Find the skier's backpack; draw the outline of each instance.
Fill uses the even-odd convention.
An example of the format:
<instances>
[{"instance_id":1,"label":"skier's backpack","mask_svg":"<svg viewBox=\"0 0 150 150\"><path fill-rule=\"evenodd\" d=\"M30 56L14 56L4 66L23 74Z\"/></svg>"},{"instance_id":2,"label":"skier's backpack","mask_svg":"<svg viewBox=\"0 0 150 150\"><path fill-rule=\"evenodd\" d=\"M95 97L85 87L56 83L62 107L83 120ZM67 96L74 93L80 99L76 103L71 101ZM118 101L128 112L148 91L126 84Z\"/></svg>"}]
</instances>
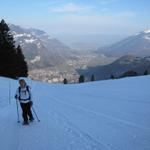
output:
<instances>
[{"instance_id":1,"label":"skier's backpack","mask_svg":"<svg viewBox=\"0 0 150 150\"><path fill-rule=\"evenodd\" d=\"M27 84L26 89L26 90L29 94L29 101L31 99L31 95L29 90L29 86ZM18 89L19 91L19 100L21 100L20 95L21 89L20 85Z\"/></svg>"}]
</instances>

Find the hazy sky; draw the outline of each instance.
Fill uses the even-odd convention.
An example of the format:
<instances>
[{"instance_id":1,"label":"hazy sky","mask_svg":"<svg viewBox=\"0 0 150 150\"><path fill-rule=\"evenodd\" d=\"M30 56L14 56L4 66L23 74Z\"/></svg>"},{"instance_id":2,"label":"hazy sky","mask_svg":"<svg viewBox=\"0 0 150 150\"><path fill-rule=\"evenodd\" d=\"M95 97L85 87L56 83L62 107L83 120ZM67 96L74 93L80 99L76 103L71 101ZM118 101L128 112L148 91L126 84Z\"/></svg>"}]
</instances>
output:
<instances>
[{"instance_id":1,"label":"hazy sky","mask_svg":"<svg viewBox=\"0 0 150 150\"><path fill-rule=\"evenodd\" d=\"M29 27L38 28L46 30L50 34L131 34L136 32L150 27L150 0L0 0L0 18L4 18L8 22L24 26L25 27Z\"/></svg>"}]
</instances>

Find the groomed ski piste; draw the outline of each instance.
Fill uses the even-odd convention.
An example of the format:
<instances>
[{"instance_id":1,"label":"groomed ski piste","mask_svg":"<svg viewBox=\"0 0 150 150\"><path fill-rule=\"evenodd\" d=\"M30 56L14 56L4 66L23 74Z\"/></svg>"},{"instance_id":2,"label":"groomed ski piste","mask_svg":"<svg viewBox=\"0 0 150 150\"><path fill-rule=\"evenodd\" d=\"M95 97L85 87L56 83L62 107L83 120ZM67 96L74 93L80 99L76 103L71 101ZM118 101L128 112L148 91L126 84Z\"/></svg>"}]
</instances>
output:
<instances>
[{"instance_id":1,"label":"groomed ski piste","mask_svg":"<svg viewBox=\"0 0 150 150\"><path fill-rule=\"evenodd\" d=\"M27 79L27 83L32 87L34 107L41 121L37 122L35 116L35 121L27 126L23 126L21 123L17 123L16 103L14 98L14 94L18 85L17 81L6 78L0 77L0 150L150 150L150 76L142 76L140 77L135 77L113 80L102 81L80 84L62 85L64 84L51 84L33 81ZM21 109L19 108L20 118L22 122Z\"/></svg>"}]
</instances>

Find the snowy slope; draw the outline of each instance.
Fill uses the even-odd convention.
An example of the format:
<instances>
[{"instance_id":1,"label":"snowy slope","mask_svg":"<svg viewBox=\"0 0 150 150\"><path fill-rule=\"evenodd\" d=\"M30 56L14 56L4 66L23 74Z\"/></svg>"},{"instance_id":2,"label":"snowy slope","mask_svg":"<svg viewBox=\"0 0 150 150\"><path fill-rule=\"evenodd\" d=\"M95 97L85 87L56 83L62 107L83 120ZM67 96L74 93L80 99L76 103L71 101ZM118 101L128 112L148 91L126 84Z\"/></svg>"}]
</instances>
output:
<instances>
[{"instance_id":1,"label":"snowy slope","mask_svg":"<svg viewBox=\"0 0 150 150\"><path fill-rule=\"evenodd\" d=\"M15 101L13 97L17 85L16 81L11 80L4 78L0 78L0 136L0 150L149 150L150 148L150 83L150 76L143 76L145 77L128 78L117 80L112 80L97 82L73 85L57 85L42 83L28 80L28 84L32 86L34 100L34 106L41 120L41 123L35 122L27 127L17 123ZM10 93L11 97L11 103L9 106L9 87L11 87Z\"/></svg>"}]
</instances>

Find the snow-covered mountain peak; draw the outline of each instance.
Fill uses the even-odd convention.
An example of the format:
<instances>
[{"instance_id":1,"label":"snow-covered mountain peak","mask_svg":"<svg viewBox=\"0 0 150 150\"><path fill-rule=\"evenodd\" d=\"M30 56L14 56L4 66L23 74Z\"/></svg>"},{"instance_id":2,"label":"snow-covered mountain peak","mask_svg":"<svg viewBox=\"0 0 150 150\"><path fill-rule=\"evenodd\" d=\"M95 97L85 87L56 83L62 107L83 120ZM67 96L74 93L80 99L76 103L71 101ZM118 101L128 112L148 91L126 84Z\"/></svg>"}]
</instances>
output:
<instances>
[{"instance_id":1,"label":"snow-covered mountain peak","mask_svg":"<svg viewBox=\"0 0 150 150\"><path fill-rule=\"evenodd\" d=\"M60 41L51 37L44 31L38 29L30 28L24 28L20 26L11 24L9 24L10 29L14 37L14 39L16 42L16 47L18 44L22 46L23 52L28 62L30 68L37 68L37 66L43 68L45 68L51 66L55 66L55 65L64 63L68 58L72 58L72 56L71 49Z\"/></svg>"},{"instance_id":2,"label":"snow-covered mountain peak","mask_svg":"<svg viewBox=\"0 0 150 150\"><path fill-rule=\"evenodd\" d=\"M148 30L144 30L144 32L145 34L150 33L150 29L146 29Z\"/></svg>"},{"instance_id":3,"label":"snow-covered mountain peak","mask_svg":"<svg viewBox=\"0 0 150 150\"><path fill-rule=\"evenodd\" d=\"M98 51L100 53L102 53L108 56L115 56L119 57L130 54L132 55L139 56L149 56L150 54L150 29L146 29L148 30L144 30L134 35L128 37L110 46L103 48L99 48Z\"/></svg>"}]
</instances>

